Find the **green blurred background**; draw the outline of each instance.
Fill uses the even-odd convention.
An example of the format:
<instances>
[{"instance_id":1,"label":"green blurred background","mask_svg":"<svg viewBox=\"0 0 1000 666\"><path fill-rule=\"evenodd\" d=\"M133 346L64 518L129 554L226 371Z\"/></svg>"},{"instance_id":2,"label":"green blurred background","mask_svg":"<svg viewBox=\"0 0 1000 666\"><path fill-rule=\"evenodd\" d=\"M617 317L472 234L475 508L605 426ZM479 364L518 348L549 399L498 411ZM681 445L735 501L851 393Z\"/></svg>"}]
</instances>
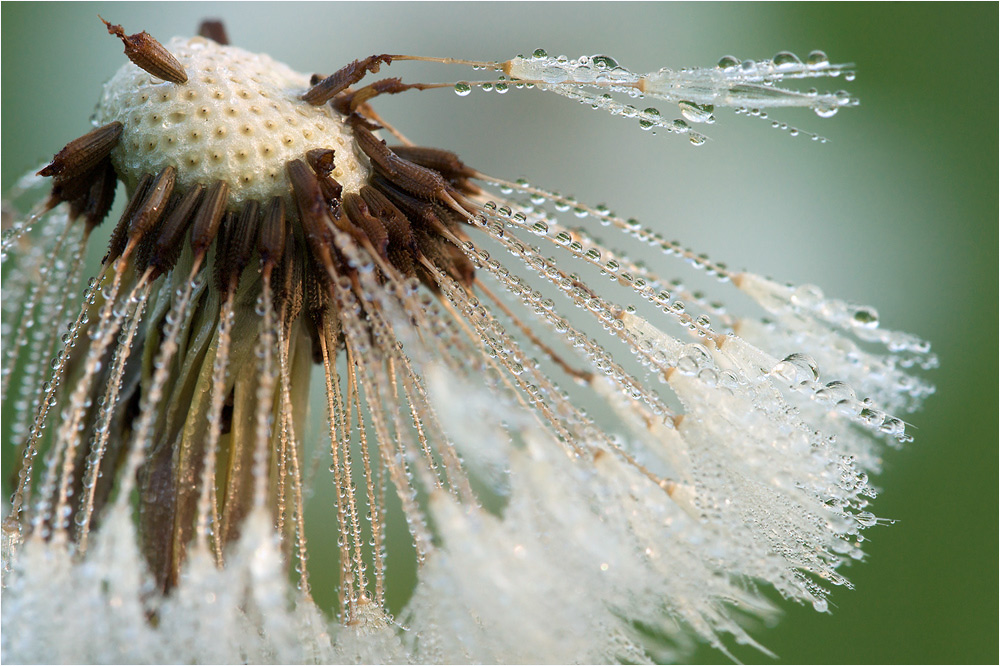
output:
<instances>
[{"instance_id":1,"label":"green blurred background","mask_svg":"<svg viewBox=\"0 0 1000 666\"><path fill-rule=\"evenodd\" d=\"M994 662L998 656L997 415L989 407L997 404L997 322L997 4L743 4L463 3L363 4L280 3L4 3L2 7L2 190L86 130L101 85L124 61L121 44L103 31L97 13L133 32L146 29L162 40L193 33L202 17L222 17L234 44L274 56L303 72L330 72L353 58L384 52L501 60L542 46L551 54L608 54L633 71L712 65L724 54L763 59L780 50L826 50L832 61L856 63L857 81L820 81L820 87L846 87L862 104L823 121L808 111L772 112L772 117L831 138L824 146L772 130L766 122L719 110L708 144L697 149L672 136L652 136L628 122L537 91L475 92L463 100L444 90L377 100L376 109L419 143L449 149L485 172L527 179L638 218L720 261L787 280L820 284L828 294L876 306L886 327L914 332L932 341L942 365L933 375L939 391L911 421L917 441L902 451L888 451L875 510L898 523L869 531L868 561L847 571L857 590L836 590L829 615L789 604L779 625L755 634L783 662ZM424 82L477 78L467 69L398 62L390 74ZM751 649L734 650L747 662L771 661ZM725 658L704 648L694 658L707 663Z\"/></svg>"}]
</instances>

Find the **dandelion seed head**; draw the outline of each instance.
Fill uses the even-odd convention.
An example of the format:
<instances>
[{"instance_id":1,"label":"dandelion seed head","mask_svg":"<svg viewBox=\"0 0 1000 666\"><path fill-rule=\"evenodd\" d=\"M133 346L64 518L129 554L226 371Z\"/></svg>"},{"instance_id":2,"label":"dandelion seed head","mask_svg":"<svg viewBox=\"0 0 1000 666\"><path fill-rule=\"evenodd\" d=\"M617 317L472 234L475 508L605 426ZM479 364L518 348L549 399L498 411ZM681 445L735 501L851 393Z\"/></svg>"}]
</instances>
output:
<instances>
[{"instance_id":1,"label":"dandelion seed head","mask_svg":"<svg viewBox=\"0 0 1000 666\"><path fill-rule=\"evenodd\" d=\"M43 662L87 657L93 661L634 662L682 658L692 636L725 650L724 637L755 644L727 604L755 617L774 614L757 585L825 613L831 586L850 586L840 568L860 556L861 531L880 522L867 507L883 441L910 441L900 414L914 410L934 388L911 371L936 364L925 341L883 328L876 310L727 268L632 219L529 184L486 175L445 150L415 146L369 105L382 95L452 86L366 78L396 61L443 59L377 55L351 62L328 77L307 78L268 58L231 47L217 22L196 38L161 44L110 25L131 59L104 88L92 131L69 143L39 173L53 183L49 197L4 233L4 332L17 342L4 356L2 397L14 396L25 421L15 432L24 455L10 516L3 525L4 603L4 656ZM723 60L718 67L634 74L606 55L554 59L541 52L502 63L456 62L535 81L535 86L703 142L688 124L622 102L643 94L673 103L691 123L710 124L716 105L795 106L851 106L848 96L821 97L773 87L777 81L839 74L823 55L802 61L783 51L771 61ZM743 316L594 237L591 223L620 233L617 239L718 277L764 311ZM117 181L126 182L128 200L104 258L80 299L60 287L83 282L86 244L110 209ZM335 557L318 559L306 528L305 505L316 483L332 490L320 528L335 535ZM401 564L418 570L409 603L393 618L386 592ZM317 446L305 434L310 390L320 392L325 423ZM332 590L313 587L316 568L333 570ZM407 527L402 544L387 527L396 518ZM612 280L587 281L588 270Z\"/></svg>"},{"instance_id":2,"label":"dandelion seed head","mask_svg":"<svg viewBox=\"0 0 1000 666\"><path fill-rule=\"evenodd\" d=\"M227 182L231 207L236 208L251 200L266 201L276 195L286 197L290 187L285 164L313 149L333 149L335 164L331 174L348 192L357 192L370 171L355 149L350 128L345 126L343 116L329 105L313 106L298 99L310 86L308 77L263 54L257 54L200 37L174 39L167 46L190 75L184 86L161 80L128 62L105 85L95 116L96 126L118 121L124 125L123 137L111 157L121 178L132 188L144 173L157 173L170 164L178 170L177 187L185 191L197 183Z\"/></svg>"}]
</instances>

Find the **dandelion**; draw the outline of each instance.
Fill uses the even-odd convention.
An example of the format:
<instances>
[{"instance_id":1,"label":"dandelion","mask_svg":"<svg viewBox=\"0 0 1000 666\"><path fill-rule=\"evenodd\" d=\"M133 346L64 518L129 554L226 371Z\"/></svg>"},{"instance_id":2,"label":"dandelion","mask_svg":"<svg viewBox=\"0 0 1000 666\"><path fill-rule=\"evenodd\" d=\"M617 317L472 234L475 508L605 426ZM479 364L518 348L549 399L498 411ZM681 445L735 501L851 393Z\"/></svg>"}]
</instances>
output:
<instances>
[{"instance_id":1,"label":"dandelion","mask_svg":"<svg viewBox=\"0 0 1000 666\"><path fill-rule=\"evenodd\" d=\"M448 86L458 92L536 88L566 96L700 146L719 106L758 116L769 107L803 106L824 118L857 102L845 93L799 92L786 86L799 80L851 74L816 51L803 61L784 51L766 62L725 58L712 68L635 74L603 54L572 60L543 52L490 63L382 54L354 61L330 75L301 75L267 57L230 46L221 24L206 21L199 36L166 44L106 22L130 60L105 86L90 130L16 187L4 212L3 399L17 405L20 465L3 531L5 658L20 661L551 662L660 661L681 657L692 636L724 649L725 637L752 644L742 620L773 614L758 584L825 613L830 585L849 585L841 565L861 557L862 530L880 522L868 508L883 443L910 442L903 420L934 389L911 370L936 364L925 341L881 328L876 310L729 268L631 219L526 182L486 175L447 151L416 146L372 108L380 96ZM765 313L744 316L596 239L595 227L614 228L623 242L647 246L733 287ZM484 74L478 82L412 83L373 76L406 59L460 63ZM336 534L336 558L310 558L304 509L314 486L335 489L324 529ZM120 180L128 197L100 265L88 280L85 254L111 210ZM402 613L390 614L386 597L395 572L416 564L418 580ZM321 446L306 434L310 393L321 395L326 426ZM311 573L336 570L336 603L322 609ZM40 186L50 193L24 215L16 207ZM397 515L410 537L397 543L388 528ZM682 115L631 104L654 99ZM569 226L567 211L587 222Z\"/></svg>"}]
</instances>

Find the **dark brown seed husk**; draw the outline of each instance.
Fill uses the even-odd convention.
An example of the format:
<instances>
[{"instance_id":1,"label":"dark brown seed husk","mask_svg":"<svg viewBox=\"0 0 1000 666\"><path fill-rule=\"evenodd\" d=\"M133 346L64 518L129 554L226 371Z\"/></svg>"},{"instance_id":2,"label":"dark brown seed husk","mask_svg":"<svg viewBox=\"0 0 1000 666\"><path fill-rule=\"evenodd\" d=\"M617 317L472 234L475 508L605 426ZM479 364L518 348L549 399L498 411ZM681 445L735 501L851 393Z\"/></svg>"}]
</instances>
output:
<instances>
[{"instance_id":1,"label":"dark brown seed husk","mask_svg":"<svg viewBox=\"0 0 1000 666\"><path fill-rule=\"evenodd\" d=\"M455 153L439 149L413 146L391 146L390 150L401 158L421 166L438 172L453 185L461 190L470 194L478 194L481 189L468 181L478 176L478 172L462 162Z\"/></svg>"},{"instance_id":2,"label":"dark brown seed husk","mask_svg":"<svg viewBox=\"0 0 1000 666\"><path fill-rule=\"evenodd\" d=\"M193 253L196 258L203 256L207 251L215 238L224 213L229 191L228 185L223 181L216 181L208 190L195 216L191 233L191 245Z\"/></svg>"},{"instance_id":3,"label":"dark brown seed husk","mask_svg":"<svg viewBox=\"0 0 1000 666\"><path fill-rule=\"evenodd\" d=\"M53 179L53 183L49 198L50 208L62 202L69 202L71 219L76 219L81 213L86 204L91 191L97 181L103 180L110 158L106 159L85 172L72 177L64 179L58 176Z\"/></svg>"},{"instance_id":4,"label":"dark brown seed husk","mask_svg":"<svg viewBox=\"0 0 1000 666\"><path fill-rule=\"evenodd\" d=\"M306 154L307 161L319 177L327 176L335 169L335 151L331 149L320 148L309 150Z\"/></svg>"},{"instance_id":5,"label":"dark brown seed husk","mask_svg":"<svg viewBox=\"0 0 1000 666\"><path fill-rule=\"evenodd\" d=\"M128 239L129 224L133 216L143 201L153 181L153 176L147 172L140 179L118 223L112 233L109 243L109 249L103 260L105 264L118 258L125 249Z\"/></svg>"},{"instance_id":6,"label":"dark brown seed husk","mask_svg":"<svg viewBox=\"0 0 1000 666\"><path fill-rule=\"evenodd\" d=\"M55 155L51 163L41 170L38 175L55 178L58 184L65 183L77 176L92 169L108 156L119 140L123 130L123 124L116 121L93 130L69 143Z\"/></svg>"},{"instance_id":7,"label":"dark brown seed husk","mask_svg":"<svg viewBox=\"0 0 1000 666\"><path fill-rule=\"evenodd\" d=\"M309 249L316 261L325 269L333 269L333 234L331 225L334 221L321 190L317 176L300 160L296 159L289 162L286 167L292 185L301 225Z\"/></svg>"},{"instance_id":8,"label":"dark brown seed husk","mask_svg":"<svg viewBox=\"0 0 1000 666\"><path fill-rule=\"evenodd\" d=\"M418 222L432 229L446 228L450 225L446 222L452 218L447 215L442 219L442 207L434 202L416 197L402 189L380 174L376 174L372 181L372 186L376 188L385 196L414 223Z\"/></svg>"},{"instance_id":9,"label":"dark brown seed husk","mask_svg":"<svg viewBox=\"0 0 1000 666\"><path fill-rule=\"evenodd\" d=\"M179 84L187 82L187 74L180 62L159 42L146 32L137 33L132 35L126 35L121 25L113 25L101 19L107 27L109 34L115 35L121 39L125 47L124 53L133 63L145 71L157 77L170 82Z\"/></svg>"},{"instance_id":10,"label":"dark brown seed husk","mask_svg":"<svg viewBox=\"0 0 1000 666\"><path fill-rule=\"evenodd\" d=\"M416 255L417 249L409 219L382 193L374 187L366 185L362 187L359 193L374 216L378 218L386 230L391 245L397 250L404 250Z\"/></svg>"},{"instance_id":11,"label":"dark brown seed husk","mask_svg":"<svg viewBox=\"0 0 1000 666\"><path fill-rule=\"evenodd\" d=\"M118 182L117 175L110 159L106 158L103 163L99 166L100 174L92 183L81 208L81 212L86 222L88 230L96 227L106 218L113 205Z\"/></svg>"},{"instance_id":12,"label":"dark brown seed husk","mask_svg":"<svg viewBox=\"0 0 1000 666\"><path fill-rule=\"evenodd\" d=\"M388 235L384 226L369 208L364 200L357 194L350 193L344 196L343 203L344 211L352 224L363 232L367 240L378 254L384 258L388 258L386 251L388 243Z\"/></svg>"},{"instance_id":13,"label":"dark brown seed husk","mask_svg":"<svg viewBox=\"0 0 1000 666\"><path fill-rule=\"evenodd\" d=\"M129 224L128 237L130 243L140 238L159 221L164 212L173 189L176 178L176 169L172 166L166 166L155 178L145 199L138 208Z\"/></svg>"},{"instance_id":14,"label":"dark brown seed husk","mask_svg":"<svg viewBox=\"0 0 1000 666\"><path fill-rule=\"evenodd\" d=\"M151 265L156 244L165 223L180 203L183 197L176 191L172 193L161 217L144 235L133 252L133 259L137 272L141 274ZM154 270L152 276L158 275Z\"/></svg>"},{"instance_id":15,"label":"dark brown seed husk","mask_svg":"<svg viewBox=\"0 0 1000 666\"><path fill-rule=\"evenodd\" d=\"M330 176L326 176L319 179L320 188L324 198L333 210L339 208L343 191L342 185Z\"/></svg>"},{"instance_id":16,"label":"dark brown seed husk","mask_svg":"<svg viewBox=\"0 0 1000 666\"><path fill-rule=\"evenodd\" d=\"M280 261L284 252L284 246L286 239L285 208L283 197L274 197L265 212L261 225L258 248L262 265L273 265Z\"/></svg>"},{"instance_id":17,"label":"dark brown seed husk","mask_svg":"<svg viewBox=\"0 0 1000 666\"><path fill-rule=\"evenodd\" d=\"M260 220L260 207L258 202L251 200L245 206L238 218L236 226L228 237L227 268L229 272L228 281L234 288L238 285L239 278L249 263L257 243Z\"/></svg>"},{"instance_id":18,"label":"dark brown seed husk","mask_svg":"<svg viewBox=\"0 0 1000 666\"><path fill-rule=\"evenodd\" d=\"M158 232L150 263L155 269L153 278L172 269L181 253L183 236L192 222L204 189L203 185L197 184L183 196L161 226Z\"/></svg>"},{"instance_id":19,"label":"dark brown seed husk","mask_svg":"<svg viewBox=\"0 0 1000 666\"><path fill-rule=\"evenodd\" d=\"M363 78L368 72L377 73L382 63L391 64L391 56L384 54L371 56L362 60L355 60L311 87L307 92L302 95L301 99L314 106L321 105Z\"/></svg>"},{"instance_id":20,"label":"dark brown seed husk","mask_svg":"<svg viewBox=\"0 0 1000 666\"><path fill-rule=\"evenodd\" d=\"M206 19L199 25L198 35L211 40L221 45L228 45L230 44L226 30L222 21L217 19Z\"/></svg>"},{"instance_id":21,"label":"dark brown seed husk","mask_svg":"<svg viewBox=\"0 0 1000 666\"><path fill-rule=\"evenodd\" d=\"M397 186L416 196L426 199L450 198L447 192L447 184L442 175L401 158L391 151L382 140L377 139L368 129L358 122L352 122L355 137L360 148L371 160L376 169Z\"/></svg>"},{"instance_id":22,"label":"dark brown seed husk","mask_svg":"<svg viewBox=\"0 0 1000 666\"><path fill-rule=\"evenodd\" d=\"M229 237L234 234L237 223L237 214L233 211L227 211L223 217L216 235L214 266L214 282L216 289L225 295L228 291L229 279L230 275L227 269L229 250Z\"/></svg>"}]
</instances>

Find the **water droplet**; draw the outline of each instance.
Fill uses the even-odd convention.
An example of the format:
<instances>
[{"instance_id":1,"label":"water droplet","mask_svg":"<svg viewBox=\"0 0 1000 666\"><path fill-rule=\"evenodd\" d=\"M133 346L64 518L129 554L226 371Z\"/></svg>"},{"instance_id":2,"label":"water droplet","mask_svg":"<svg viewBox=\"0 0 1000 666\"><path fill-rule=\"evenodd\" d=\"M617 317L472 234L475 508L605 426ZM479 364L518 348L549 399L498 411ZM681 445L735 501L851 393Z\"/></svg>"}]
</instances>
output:
<instances>
[{"instance_id":1,"label":"water droplet","mask_svg":"<svg viewBox=\"0 0 1000 666\"><path fill-rule=\"evenodd\" d=\"M616 60L606 55L595 55L591 57L591 62L596 69L607 70L613 69L619 66Z\"/></svg>"},{"instance_id":2,"label":"water droplet","mask_svg":"<svg viewBox=\"0 0 1000 666\"><path fill-rule=\"evenodd\" d=\"M870 512L865 511L860 513L856 515L856 519L859 524L865 527L869 527L873 526L877 524L878 520L875 515Z\"/></svg>"},{"instance_id":3,"label":"water droplet","mask_svg":"<svg viewBox=\"0 0 1000 666\"><path fill-rule=\"evenodd\" d=\"M467 83L463 82L459 82L454 85L454 90L457 95L463 97L468 95L471 93L472 87Z\"/></svg>"},{"instance_id":4,"label":"water droplet","mask_svg":"<svg viewBox=\"0 0 1000 666\"><path fill-rule=\"evenodd\" d=\"M783 51L774 55L772 59L773 65L779 69L790 69L801 64L800 59L793 53L787 51Z\"/></svg>"},{"instance_id":5,"label":"water droplet","mask_svg":"<svg viewBox=\"0 0 1000 666\"><path fill-rule=\"evenodd\" d=\"M639 124L641 129L648 130L655 126L660 115L660 113L658 109L651 107L646 109L641 113L652 118L645 118L640 120Z\"/></svg>"},{"instance_id":6,"label":"water droplet","mask_svg":"<svg viewBox=\"0 0 1000 666\"><path fill-rule=\"evenodd\" d=\"M785 381L792 385L819 380L819 371L817 363L811 356L800 353L794 353L787 356L770 371L772 375Z\"/></svg>"},{"instance_id":7,"label":"water droplet","mask_svg":"<svg viewBox=\"0 0 1000 666\"><path fill-rule=\"evenodd\" d=\"M537 59L542 59L546 58L548 54L545 50L541 48L536 48L532 54L532 58Z\"/></svg>"},{"instance_id":8,"label":"water droplet","mask_svg":"<svg viewBox=\"0 0 1000 666\"><path fill-rule=\"evenodd\" d=\"M704 368L698 372L698 378L708 386L716 386L718 383L719 376L717 371L712 368Z\"/></svg>"},{"instance_id":9,"label":"water droplet","mask_svg":"<svg viewBox=\"0 0 1000 666\"><path fill-rule=\"evenodd\" d=\"M679 358L675 368L682 374L687 375L694 375L698 370L698 366L696 360L690 356L684 355Z\"/></svg>"},{"instance_id":10,"label":"water droplet","mask_svg":"<svg viewBox=\"0 0 1000 666\"><path fill-rule=\"evenodd\" d=\"M879 429L884 433L898 438L904 434L905 430L905 425L903 421L895 417L888 415L886 415Z\"/></svg>"},{"instance_id":11,"label":"water droplet","mask_svg":"<svg viewBox=\"0 0 1000 666\"><path fill-rule=\"evenodd\" d=\"M813 106L813 110L820 118L829 118L833 116L838 112L839 108L836 104L825 102L827 103L819 103ZM814 136L813 139L818 138Z\"/></svg>"},{"instance_id":12,"label":"water droplet","mask_svg":"<svg viewBox=\"0 0 1000 666\"><path fill-rule=\"evenodd\" d=\"M814 50L807 55L806 62L809 66L815 68L829 66L829 59L825 52L818 50Z\"/></svg>"},{"instance_id":13,"label":"water droplet","mask_svg":"<svg viewBox=\"0 0 1000 666\"><path fill-rule=\"evenodd\" d=\"M856 394L850 385L841 381L832 381L816 391L815 398L823 402L830 402L838 404L843 403L847 403L844 407L845 409L857 400Z\"/></svg>"},{"instance_id":14,"label":"water droplet","mask_svg":"<svg viewBox=\"0 0 1000 666\"><path fill-rule=\"evenodd\" d=\"M729 70L734 68L738 66L740 61L736 57L729 55L721 57L717 64L717 68L721 70Z\"/></svg>"},{"instance_id":15,"label":"water droplet","mask_svg":"<svg viewBox=\"0 0 1000 666\"><path fill-rule=\"evenodd\" d=\"M868 307L863 307L856 309L850 322L855 326L865 328L877 328L879 323L879 317L877 312L874 308Z\"/></svg>"},{"instance_id":16,"label":"water droplet","mask_svg":"<svg viewBox=\"0 0 1000 666\"><path fill-rule=\"evenodd\" d=\"M693 102L685 101L678 102L679 109L684 118L692 122L701 123L711 122L712 116L714 109L714 105L700 105Z\"/></svg>"}]
</instances>

